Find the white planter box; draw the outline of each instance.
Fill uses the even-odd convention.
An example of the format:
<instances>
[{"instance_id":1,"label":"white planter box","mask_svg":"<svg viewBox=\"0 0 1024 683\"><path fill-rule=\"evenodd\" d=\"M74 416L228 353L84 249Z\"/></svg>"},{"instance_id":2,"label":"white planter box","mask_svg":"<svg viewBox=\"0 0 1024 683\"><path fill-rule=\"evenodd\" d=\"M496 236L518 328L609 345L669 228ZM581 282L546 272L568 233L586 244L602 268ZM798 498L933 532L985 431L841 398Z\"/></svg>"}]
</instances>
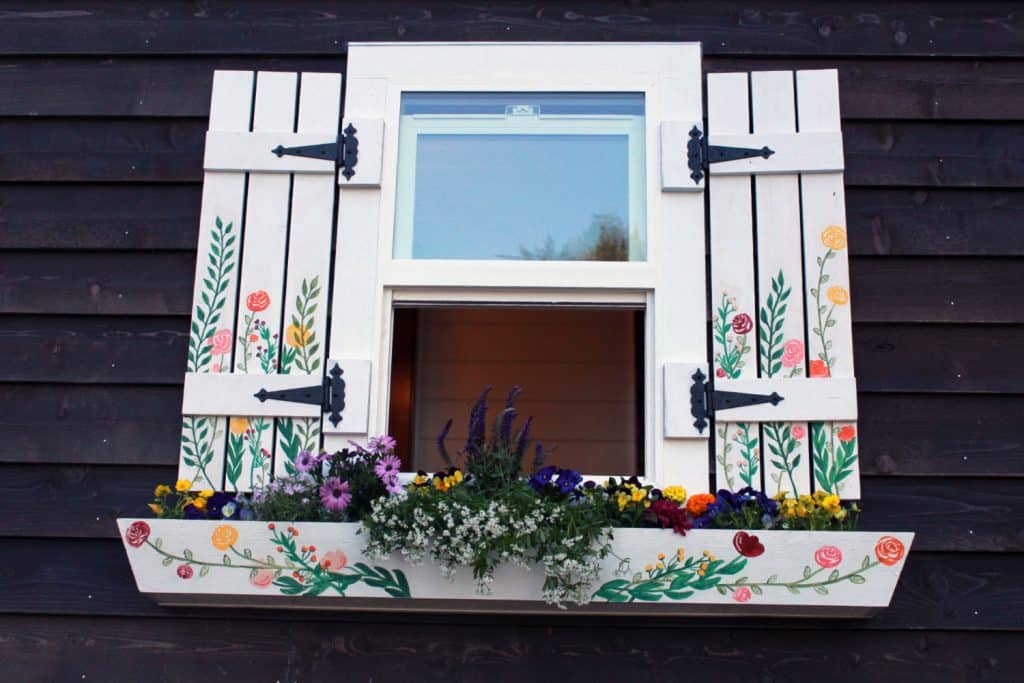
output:
<instances>
[{"instance_id":1,"label":"white planter box","mask_svg":"<svg viewBox=\"0 0 1024 683\"><path fill-rule=\"evenodd\" d=\"M489 595L478 594L469 568L459 571L450 582L430 562L413 567L396 557L374 564L361 555L364 542L359 523L289 523L233 522L121 518L117 521L139 590L165 605L272 607L328 609L465 611L560 612L540 599L543 573L509 566L499 568ZM693 530L683 537L663 529L615 529L614 554L629 561L629 570L618 575L619 559L608 557L592 603L569 611L717 615L866 616L888 605L915 534L874 532L754 531L757 540L733 545L739 532L728 530ZM707 562L703 578L696 571Z\"/></svg>"}]
</instances>

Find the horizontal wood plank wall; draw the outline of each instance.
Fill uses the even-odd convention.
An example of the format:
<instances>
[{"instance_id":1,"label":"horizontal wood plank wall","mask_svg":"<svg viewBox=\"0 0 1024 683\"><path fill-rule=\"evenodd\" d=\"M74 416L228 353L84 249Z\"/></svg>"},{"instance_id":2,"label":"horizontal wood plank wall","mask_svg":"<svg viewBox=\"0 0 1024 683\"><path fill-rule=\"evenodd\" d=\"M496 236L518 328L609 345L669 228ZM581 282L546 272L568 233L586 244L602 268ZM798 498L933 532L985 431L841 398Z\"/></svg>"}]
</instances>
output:
<instances>
[{"instance_id":1,"label":"horizontal wood plank wall","mask_svg":"<svg viewBox=\"0 0 1024 683\"><path fill-rule=\"evenodd\" d=\"M719 2L685 7L659 0L642 3L582 0L568 4L405 2L341 5L311 0L206 3L0 2L0 388L0 553L6 560L0 606L0 655L13 681L128 679L143 669L152 680L177 680L224 670L254 679L305 680L342 669L355 678L404 679L414 669L423 680L520 680L542 671L570 679L581 665L613 675L677 674L681 663L697 662L717 680L775 679L890 680L929 674L937 680L1015 680L1024 663L1020 640L1024 559L1024 439L1019 424L1024 402L1024 134L1024 16L1014 2ZM152 485L174 477L199 207L202 151L213 69L341 72L347 40L703 40L708 71L838 68L845 149L855 351L860 397L861 464L867 528L909 528L920 534L891 609L869 622L648 620L285 615L162 610L137 593L114 530L113 517L139 511ZM172 666L154 665L166 653L178 654Z\"/></svg>"}]
</instances>

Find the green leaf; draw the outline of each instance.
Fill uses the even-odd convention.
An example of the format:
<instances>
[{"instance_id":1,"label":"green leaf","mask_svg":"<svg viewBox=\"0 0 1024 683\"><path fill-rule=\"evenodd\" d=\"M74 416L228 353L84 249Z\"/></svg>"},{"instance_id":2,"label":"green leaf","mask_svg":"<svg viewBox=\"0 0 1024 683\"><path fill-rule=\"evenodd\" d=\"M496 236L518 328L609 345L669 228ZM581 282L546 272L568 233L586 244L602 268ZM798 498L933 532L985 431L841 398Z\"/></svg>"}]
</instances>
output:
<instances>
[{"instance_id":1,"label":"green leaf","mask_svg":"<svg viewBox=\"0 0 1024 683\"><path fill-rule=\"evenodd\" d=\"M830 574L828 578L828 583L833 583L839 578L840 574L839 569L834 569Z\"/></svg>"},{"instance_id":2,"label":"green leaf","mask_svg":"<svg viewBox=\"0 0 1024 683\"><path fill-rule=\"evenodd\" d=\"M803 578L805 579L809 577L812 573L812 570L810 566L805 566L803 570Z\"/></svg>"},{"instance_id":3,"label":"green leaf","mask_svg":"<svg viewBox=\"0 0 1024 683\"><path fill-rule=\"evenodd\" d=\"M183 556L187 561L191 562L193 559L193 554L191 550L186 548L183 552Z\"/></svg>"},{"instance_id":4,"label":"green leaf","mask_svg":"<svg viewBox=\"0 0 1024 683\"><path fill-rule=\"evenodd\" d=\"M870 568L871 564L870 556L866 555L863 560L861 564L861 569L866 570Z\"/></svg>"},{"instance_id":5,"label":"green leaf","mask_svg":"<svg viewBox=\"0 0 1024 683\"><path fill-rule=\"evenodd\" d=\"M209 574L210 570L210 566L208 565L204 565L200 568L199 575L200 578L204 577Z\"/></svg>"},{"instance_id":6,"label":"green leaf","mask_svg":"<svg viewBox=\"0 0 1024 683\"><path fill-rule=\"evenodd\" d=\"M772 574L774 575L769 576L766 582L768 584L774 584L777 582L778 576L777 574Z\"/></svg>"},{"instance_id":7,"label":"green leaf","mask_svg":"<svg viewBox=\"0 0 1024 683\"><path fill-rule=\"evenodd\" d=\"M158 550L161 549L163 544L162 537L157 537L154 541L154 545Z\"/></svg>"},{"instance_id":8,"label":"green leaf","mask_svg":"<svg viewBox=\"0 0 1024 683\"><path fill-rule=\"evenodd\" d=\"M866 582L866 578L859 574L854 574L849 577L850 582L856 584L863 584Z\"/></svg>"},{"instance_id":9,"label":"green leaf","mask_svg":"<svg viewBox=\"0 0 1024 683\"><path fill-rule=\"evenodd\" d=\"M230 557L226 554L224 554L222 560L223 565L227 566L231 566L232 565L232 561Z\"/></svg>"},{"instance_id":10,"label":"green leaf","mask_svg":"<svg viewBox=\"0 0 1024 683\"><path fill-rule=\"evenodd\" d=\"M828 589L824 586L814 586L814 591L819 594L822 595L828 595L829 593Z\"/></svg>"},{"instance_id":11,"label":"green leaf","mask_svg":"<svg viewBox=\"0 0 1024 683\"><path fill-rule=\"evenodd\" d=\"M763 595L763 591L761 587L757 585L751 585L750 588L753 593L757 595Z\"/></svg>"},{"instance_id":12,"label":"green leaf","mask_svg":"<svg viewBox=\"0 0 1024 683\"><path fill-rule=\"evenodd\" d=\"M162 560L162 565L166 567L167 566L171 565L175 558L168 556Z\"/></svg>"}]
</instances>

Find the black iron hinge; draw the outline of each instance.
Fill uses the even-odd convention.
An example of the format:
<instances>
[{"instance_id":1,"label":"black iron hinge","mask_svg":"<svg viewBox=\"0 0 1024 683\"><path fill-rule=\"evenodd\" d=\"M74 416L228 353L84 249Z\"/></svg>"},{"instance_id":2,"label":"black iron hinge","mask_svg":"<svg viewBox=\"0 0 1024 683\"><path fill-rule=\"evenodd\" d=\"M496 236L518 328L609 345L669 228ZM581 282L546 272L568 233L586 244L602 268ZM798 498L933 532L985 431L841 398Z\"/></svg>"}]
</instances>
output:
<instances>
[{"instance_id":1,"label":"black iron hinge","mask_svg":"<svg viewBox=\"0 0 1024 683\"><path fill-rule=\"evenodd\" d=\"M358 159L358 140L356 136L357 130L350 122L335 142L312 145L286 147L279 145L271 151L279 157L289 155L333 161L344 177L349 181L355 174L355 169Z\"/></svg>"},{"instance_id":2,"label":"black iron hinge","mask_svg":"<svg viewBox=\"0 0 1024 683\"><path fill-rule=\"evenodd\" d=\"M732 408L768 403L776 405L785 399L776 392L769 395L715 390L702 371L698 369L690 378L694 381L691 385L691 414L695 418L694 425L701 434L708 427L708 419L714 415L716 411Z\"/></svg>"},{"instance_id":3,"label":"black iron hinge","mask_svg":"<svg viewBox=\"0 0 1024 683\"><path fill-rule=\"evenodd\" d=\"M318 405L327 416L332 425L336 427L342 420L342 413L345 407L345 383L342 377L343 371L336 362L320 385L291 389L268 391L264 388L260 389L254 396L262 402L273 400Z\"/></svg>"},{"instance_id":4,"label":"black iron hinge","mask_svg":"<svg viewBox=\"0 0 1024 683\"><path fill-rule=\"evenodd\" d=\"M696 124L690 131L687 147L688 166L691 172L690 176L698 185L708 171L710 164L757 157L768 158L776 152L765 145L759 149L709 145L706 138Z\"/></svg>"}]
</instances>

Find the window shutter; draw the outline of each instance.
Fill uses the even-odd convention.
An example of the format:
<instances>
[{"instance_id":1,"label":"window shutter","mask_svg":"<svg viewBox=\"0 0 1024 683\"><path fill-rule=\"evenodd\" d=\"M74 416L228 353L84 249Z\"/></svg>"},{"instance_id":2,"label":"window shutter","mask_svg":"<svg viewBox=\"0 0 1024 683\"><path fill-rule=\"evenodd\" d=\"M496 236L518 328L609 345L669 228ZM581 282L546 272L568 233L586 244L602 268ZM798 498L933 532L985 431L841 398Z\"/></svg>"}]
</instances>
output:
<instances>
[{"instance_id":1,"label":"window shutter","mask_svg":"<svg viewBox=\"0 0 1024 683\"><path fill-rule=\"evenodd\" d=\"M302 450L319 450L323 407L308 401L325 392L325 372L347 364L326 359L328 295L337 184L379 182L380 131L371 124L354 174L337 173L335 160L296 147L330 146L339 140L341 93L341 74L218 71L214 76L209 133L207 137L197 268L183 406L183 429L179 476L193 481L193 487L246 491L278 474L290 472L295 456ZM290 400L281 400L281 391L291 391Z\"/></svg>"},{"instance_id":2,"label":"window shutter","mask_svg":"<svg viewBox=\"0 0 1024 683\"><path fill-rule=\"evenodd\" d=\"M666 412L674 418L665 428L675 437L714 437L716 485L733 489L748 485L774 494L780 491L802 494L819 489L858 499L860 494L856 424L856 390L853 367L837 71L817 71L708 74L707 177L691 178L689 188L675 174L677 189L695 189L707 184L710 225L711 333L710 374L707 389L699 387L705 368L698 364L674 364L665 368L666 394L675 403ZM715 414L714 424L700 429L698 414L704 408ZM715 162L722 155L733 160Z\"/></svg>"}]
</instances>

